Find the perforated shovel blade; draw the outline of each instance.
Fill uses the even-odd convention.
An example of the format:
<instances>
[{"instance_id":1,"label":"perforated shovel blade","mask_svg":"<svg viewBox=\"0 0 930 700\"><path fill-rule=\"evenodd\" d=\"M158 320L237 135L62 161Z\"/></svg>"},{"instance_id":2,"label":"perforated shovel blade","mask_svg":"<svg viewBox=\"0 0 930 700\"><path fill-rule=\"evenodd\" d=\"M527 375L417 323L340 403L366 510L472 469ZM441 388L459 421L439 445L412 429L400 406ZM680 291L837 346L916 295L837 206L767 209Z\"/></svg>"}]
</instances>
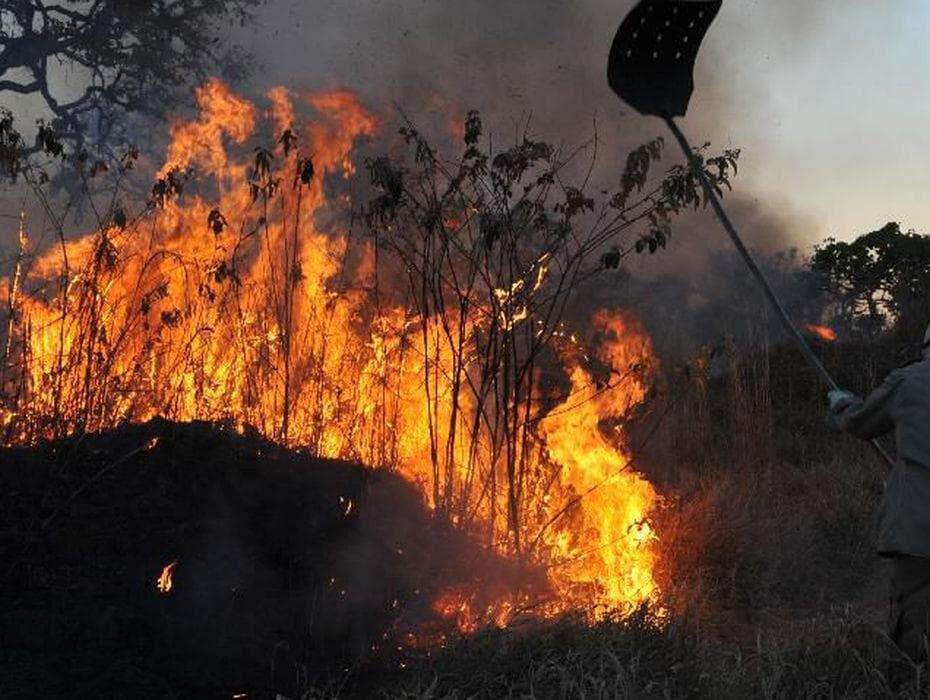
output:
<instances>
[{"instance_id":1,"label":"perforated shovel blade","mask_svg":"<svg viewBox=\"0 0 930 700\"><path fill-rule=\"evenodd\" d=\"M624 20L615 37L610 53L608 67L608 81L612 89L626 102L642 114L664 117L683 116L686 112L693 89L693 70L700 44L722 5L722 0L641 0Z\"/></svg>"}]
</instances>

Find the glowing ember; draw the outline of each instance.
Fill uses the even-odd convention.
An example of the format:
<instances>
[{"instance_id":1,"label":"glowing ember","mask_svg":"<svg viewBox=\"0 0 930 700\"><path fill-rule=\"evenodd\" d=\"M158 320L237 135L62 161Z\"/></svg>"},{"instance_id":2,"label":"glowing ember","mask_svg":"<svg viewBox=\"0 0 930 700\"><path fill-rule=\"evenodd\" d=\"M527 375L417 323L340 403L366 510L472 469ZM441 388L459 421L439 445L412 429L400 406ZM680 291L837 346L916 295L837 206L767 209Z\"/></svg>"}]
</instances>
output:
<instances>
[{"instance_id":1,"label":"glowing ember","mask_svg":"<svg viewBox=\"0 0 930 700\"><path fill-rule=\"evenodd\" d=\"M832 342L836 341L836 334L834 330L828 327L812 324L807 324L806 329L818 337L822 340L828 342Z\"/></svg>"},{"instance_id":2,"label":"glowing ember","mask_svg":"<svg viewBox=\"0 0 930 700\"><path fill-rule=\"evenodd\" d=\"M353 502L351 498L340 496L339 501L344 516L348 517L351 513L353 509Z\"/></svg>"},{"instance_id":3,"label":"glowing ember","mask_svg":"<svg viewBox=\"0 0 930 700\"><path fill-rule=\"evenodd\" d=\"M156 582L156 587L159 592L163 594L167 594L173 589L173 573L177 565L177 561L172 561L171 563L165 566Z\"/></svg>"}]
</instances>

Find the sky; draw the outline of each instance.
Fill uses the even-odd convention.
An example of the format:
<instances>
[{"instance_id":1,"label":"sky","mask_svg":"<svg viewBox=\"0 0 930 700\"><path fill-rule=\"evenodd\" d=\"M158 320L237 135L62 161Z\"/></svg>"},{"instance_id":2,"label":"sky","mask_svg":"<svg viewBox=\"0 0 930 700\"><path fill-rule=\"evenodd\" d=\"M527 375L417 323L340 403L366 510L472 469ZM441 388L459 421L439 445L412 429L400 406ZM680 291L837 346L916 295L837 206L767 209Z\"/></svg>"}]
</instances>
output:
<instances>
[{"instance_id":1,"label":"sky","mask_svg":"<svg viewBox=\"0 0 930 700\"><path fill-rule=\"evenodd\" d=\"M698 55L695 94L682 125L695 144L711 140L714 149L741 148L740 172L726 204L744 235L754 247L776 250L794 246L804 250L830 236L847 240L896 220L905 228L930 233L930 13L930 0L726 0ZM231 37L254 53L258 62L250 83L236 88L257 95L278 84L300 91L344 87L357 91L372 109L397 123L399 106L420 125L445 124L451 115L478 108L498 143L514 138L515 125L531 120L534 136L572 146L586 140L596 127L600 142L597 173L605 184L616 181L629 148L667 131L658 119L639 116L620 102L606 85L606 59L616 28L634 2L626 0L268 0L256 20ZM64 84L76 78L63 71Z\"/></svg>"},{"instance_id":2,"label":"sky","mask_svg":"<svg viewBox=\"0 0 930 700\"><path fill-rule=\"evenodd\" d=\"M930 4L924 0L888 0L880 3L855 0L819 0L820 10L805 27L794 20L797 2L729 1L725 5L710 38L716 50L710 60L733 79L728 94L727 122L716 127L716 133L745 149L746 184L756 196L783 202L810 218L818 236L828 234L843 238L877 228L892 219L906 227L930 233L930 174ZM715 108L697 99L694 104L697 119Z\"/></svg>"},{"instance_id":3,"label":"sky","mask_svg":"<svg viewBox=\"0 0 930 700\"><path fill-rule=\"evenodd\" d=\"M738 223L749 226L760 219L777 220L782 231L775 242L745 232L757 245L790 243L804 248L831 235L846 240L895 219L904 227L930 233L930 176L930 1L917 0L726 0L698 58L695 94L683 126L693 141L742 149L737 199ZM457 4L447 0L272 0L255 25L240 37L262 61L254 87L279 83L306 90L342 86L357 90L375 108L389 113L400 104L424 121L446 101L464 109L475 107L504 134L518 119L532 115L534 128L542 137L582 140L596 119L598 134L621 155L614 164L601 158L601 170L609 175L622 167L622 147L665 131L661 122L632 113L609 91L604 77L607 53L616 28L632 3L626 0L477 0Z\"/></svg>"},{"instance_id":4,"label":"sky","mask_svg":"<svg viewBox=\"0 0 930 700\"><path fill-rule=\"evenodd\" d=\"M702 46L695 72L696 89L682 126L695 144L711 141L713 150L741 148L739 175L723 203L749 246L762 252L779 252L796 247L803 257L827 237L849 240L896 220L905 228L930 235L930 0L723 0L723 7ZM496 146L516 138L517 124L531 123L533 136L573 147L598 132L597 185L617 183L629 149L667 131L658 119L640 116L619 101L606 84L606 62L612 39L632 0L269 0L255 22L235 31L232 39L253 52L257 62L250 82L234 84L236 90L255 97L280 84L296 91L347 88L357 91L365 104L385 119L386 130L400 125L399 107L426 131L474 108L479 109ZM657 256L629 256L623 267L647 280L671 275L689 282L702 292L695 305L736 298L733 268L718 264L732 246L709 211L700 211L678 221L668 250ZM0 220L0 264L16 252L14 219ZM17 214L22 203L0 198L0 218ZM683 162L669 137L665 165ZM63 71L62 82L76 79Z\"/></svg>"}]
</instances>

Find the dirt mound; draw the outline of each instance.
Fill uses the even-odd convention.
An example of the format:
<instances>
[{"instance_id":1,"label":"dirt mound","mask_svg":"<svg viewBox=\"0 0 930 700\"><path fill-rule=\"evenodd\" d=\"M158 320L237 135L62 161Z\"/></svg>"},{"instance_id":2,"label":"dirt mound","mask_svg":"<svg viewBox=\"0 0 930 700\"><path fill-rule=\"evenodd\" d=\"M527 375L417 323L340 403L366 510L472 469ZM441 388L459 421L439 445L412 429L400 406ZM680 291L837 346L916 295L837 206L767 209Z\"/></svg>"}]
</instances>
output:
<instances>
[{"instance_id":1,"label":"dirt mound","mask_svg":"<svg viewBox=\"0 0 930 700\"><path fill-rule=\"evenodd\" d=\"M158 420L101 434L76 437L28 448L0 449L0 697L110 696L155 697L230 697L236 693L284 692L306 682L307 676L330 674L394 646L407 631L438 624L430 604L449 586L487 587L475 571L493 569L483 548L439 526L425 509L416 489L395 475L344 462L314 458L214 423L176 424ZM157 591L156 581L165 566L174 562L172 589L166 594Z\"/></svg>"}]
</instances>

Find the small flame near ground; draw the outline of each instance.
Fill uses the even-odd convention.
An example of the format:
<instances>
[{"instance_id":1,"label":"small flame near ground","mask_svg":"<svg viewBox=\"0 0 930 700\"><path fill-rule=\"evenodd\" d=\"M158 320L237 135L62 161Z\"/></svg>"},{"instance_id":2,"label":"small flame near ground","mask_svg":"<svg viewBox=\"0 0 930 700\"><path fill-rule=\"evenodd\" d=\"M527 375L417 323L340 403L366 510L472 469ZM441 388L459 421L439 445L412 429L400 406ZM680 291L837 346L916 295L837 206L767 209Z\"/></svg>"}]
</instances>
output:
<instances>
[{"instance_id":1,"label":"small flame near ground","mask_svg":"<svg viewBox=\"0 0 930 700\"><path fill-rule=\"evenodd\" d=\"M836 342L836 332L830 327L813 324L807 324L806 329L810 332L818 337L822 340L828 342Z\"/></svg>"},{"instance_id":2,"label":"small flame near ground","mask_svg":"<svg viewBox=\"0 0 930 700\"><path fill-rule=\"evenodd\" d=\"M156 587L158 591L164 595L166 595L173 589L173 574L177 565L177 561L173 561L162 569L162 571L156 582Z\"/></svg>"}]
</instances>

